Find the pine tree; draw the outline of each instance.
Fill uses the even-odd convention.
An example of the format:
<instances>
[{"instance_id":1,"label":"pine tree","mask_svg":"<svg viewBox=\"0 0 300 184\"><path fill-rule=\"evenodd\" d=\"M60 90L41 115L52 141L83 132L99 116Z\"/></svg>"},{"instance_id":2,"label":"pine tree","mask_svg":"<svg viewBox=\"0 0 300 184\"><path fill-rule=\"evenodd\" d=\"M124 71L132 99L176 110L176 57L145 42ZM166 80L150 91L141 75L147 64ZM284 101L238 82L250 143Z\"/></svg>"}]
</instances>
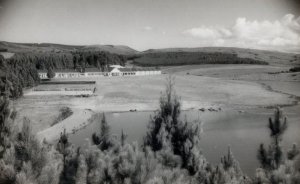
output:
<instances>
[{"instance_id":1,"label":"pine tree","mask_svg":"<svg viewBox=\"0 0 300 184\"><path fill-rule=\"evenodd\" d=\"M92 140L94 144L99 146L99 149L103 151L107 150L113 146L114 144L113 140L110 134L110 127L107 122L106 119L105 114L103 113L101 122L100 123L100 134L94 133L92 136Z\"/></svg>"},{"instance_id":2,"label":"pine tree","mask_svg":"<svg viewBox=\"0 0 300 184\"><path fill-rule=\"evenodd\" d=\"M299 149L296 144L293 144L292 148L287 152L287 158L290 160L292 160L298 156L300 152Z\"/></svg>"},{"instance_id":3,"label":"pine tree","mask_svg":"<svg viewBox=\"0 0 300 184\"><path fill-rule=\"evenodd\" d=\"M299 150L294 143L293 147L287 153L287 158L285 158L281 146L282 136L284 132L287 128L287 122L286 118L282 114L281 108L276 108L273 121L270 117L269 122L269 128L271 132L270 136L272 140L267 150L261 143L258 153L258 159L261 164L261 168L256 170L256 177L254 181L255 184L268 183L276 184L283 183L288 183L295 184L300 182L300 159Z\"/></svg>"},{"instance_id":4,"label":"pine tree","mask_svg":"<svg viewBox=\"0 0 300 184\"><path fill-rule=\"evenodd\" d=\"M283 117L282 110L278 107L276 107L274 115L274 119L270 118L269 119L269 124L268 126L270 130L270 136L272 140L271 144L268 149L267 151L262 143L261 143L258 153L257 157L260 162L262 167L266 169L271 169L269 170L277 169L282 162L283 156L282 149L280 145L281 140L284 132L287 128L287 121L286 117Z\"/></svg>"},{"instance_id":5,"label":"pine tree","mask_svg":"<svg viewBox=\"0 0 300 184\"><path fill-rule=\"evenodd\" d=\"M121 140L121 146L124 146L125 144L125 143L127 136L124 132L122 128L121 135L120 142Z\"/></svg>"},{"instance_id":6,"label":"pine tree","mask_svg":"<svg viewBox=\"0 0 300 184\"><path fill-rule=\"evenodd\" d=\"M72 146L71 143L69 143L65 128L63 133L61 133L59 141L57 145L57 149L63 156L63 169L60 175L60 184L75 184L76 182L77 168L78 170L79 164L80 148L78 148L76 152Z\"/></svg>"},{"instance_id":7,"label":"pine tree","mask_svg":"<svg viewBox=\"0 0 300 184\"><path fill-rule=\"evenodd\" d=\"M174 79L170 75L167 80L165 93L161 95L160 100L160 108L158 113L154 117L150 119L147 135L144 139L144 146L150 146L153 151L160 151L166 146L170 147L174 154L180 156L182 163L181 167L188 169L191 175L197 173L189 165L191 158L193 154L192 150L197 146L200 138L200 132L201 130L199 121L191 122L186 120L182 121L179 117L180 117L181 107L179 98L176 94L174 88Z\"/></svg>"},{"instance_id":8,"label":"pine tree","mask_svg":"<svg viewBox=\"0 0 300 184\"><path fill-rule=\"evenodd\" d=\"M70 145L69 141L68 140L68 135L66 133L66 129L64 129L64 132L61 132L59 140L57 145L57 149L63 156L63 161L65 164L66 157L68 154L68 148Z\"/></svg>"},{"instance_id":9,"label":"pine tree","mask_svg":"<svg viewBox=\"0 0 300 184\"><path fill-rule=\"evenodd\" d=\"M76 175L76 184L86 184L87 182L87 167L84 155L82 154L80 154L78 158L78 167Z\"/></svg>"},{"instance_id":10,"label":"pine tree","mask_svg":"<svg viewBox=\"0 0 300 184\"><path fill-rule=\"evenodd\" d=\"M148 127L148 131L146 136L144 139L144 144L145 146L149 146L151 147L153 151L158 151L162 149L164 144L167 140L162 140L165 139L165 138L169 140L171 139L171 129L177 126L178 120L180 113L180 106L179 97L175 94L174 85L174 79L170 75L167 79L165 93L161 94L160 101L160 108L158 112L154 117L150 117L150 121ZM160 136L162 132L166 131L166 136Z\"/></svg>"},{"instance_id":11,"label":"pine tree","mask_svg":"<svg viewBox=\"0 0 300 184\"><path fill-rule=\"evenodd\" d=\"M227 170L229 168L234 166L234 162L235 160L234 158L230 147L228 147L228 151L227 155L222 157L221 160L221 162L225 170Z\"/></svg>"},{"instance_id":12,"label":"pine tree","mask_svg":"<svg viewBox=\"0 0 300 184\"><path fill-rule=\"evenodd\" d=\"M6 183L11 184L15 183L16 177L16 175L14 167L14 156L13 154L11 155L12 159L8 162L4 160L5 155L7 156L8 151L13 151L11 144L12 140L11 139L11 133L10 116L9 101L7 96L0 96L0 183Z\"/></svg>"},{"instance_id":13,"label":"pine tree","mask_svg":"<svg viewBox=\"0 0 300 184\"><path fill-rule=\"evenodd\" d=\"M8 141L11 131L11 130L8 119L9 119L10 113L9 106L9 102L8 98L4 96L0 96L0 159L3 158L3 154L5 153L6 149L9 145L9 139Z\"/></svg>"},{"instance_id":14,"label":"pine tree","mask_svg":"<svg viewBox=\"0 0 300 184\"><path fill-rule=\"evenodd\" d=\"M52 68L49 68L47 71L47 76L50 80L51 79L55 77L55 73Z\"/></svg>"},{"instance_id":15,"label":"pine tree","mask_svg":"<svg viewBox=\"0 0 300 184\"><path fill-rule=\"evenodd\" d=\"M271 119L273 118L269 118L269 127L271 134L271 138L273 138L273 141L275 145L279 145L279 141L281 141L282 136L285 131L287 128L287 121L286 117L283 117L282 110L278 107L277 107L274 114L274 120Z\"/></svg>"}]
</instances>

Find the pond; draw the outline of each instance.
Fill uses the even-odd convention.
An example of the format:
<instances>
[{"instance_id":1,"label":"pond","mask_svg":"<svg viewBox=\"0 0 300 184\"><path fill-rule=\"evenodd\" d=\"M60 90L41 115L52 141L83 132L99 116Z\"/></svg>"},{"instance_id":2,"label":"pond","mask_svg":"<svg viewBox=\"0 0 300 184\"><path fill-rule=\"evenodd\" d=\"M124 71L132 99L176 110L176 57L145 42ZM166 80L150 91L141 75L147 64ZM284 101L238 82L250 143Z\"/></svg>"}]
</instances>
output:
<instances>
[{"instance_id":1,"label":"pond","mask_svg":"<svg viewBox=\"0 0 300 184\"><path fill-rule=\"evenodd\" d=\"M202 123L203 132L201 135L200 145L203 153L209 162L216 164L220 162L221 156L226 154L229 146L230 146L236 159L238 160L243 171L250 176L254 176L255 170L259 165L256 157L258 148L261 143L269 144L270 140L269 133L267 126L269 117L273 117L273 110L269 109L258 109L258 110L246 112L242 112L235 110L229 110L217 112L203 112L196 110L183 111L181 117L191 121L194 120L200 119ZM136 141L142 145L143 137L146 133L150 115L154 115L154 112L125 112L123 113L107 113L106 116L108 122L111 127L111 132L119 137L122 130L128 135L127 141L130 142ZM299 132L300 128L299 119L300 119L298 115L294 113L288 114L289 126L283 137L283 146L285 150L290 148L293 143L300 144L300 136ZM99 126L100 122L93 122L84 129L80 130L74 134L70 135L70 141L78 146L82 146L87 143L87 139L90 139L92 133L100 130Z\"/></svg>"}]
</instances>

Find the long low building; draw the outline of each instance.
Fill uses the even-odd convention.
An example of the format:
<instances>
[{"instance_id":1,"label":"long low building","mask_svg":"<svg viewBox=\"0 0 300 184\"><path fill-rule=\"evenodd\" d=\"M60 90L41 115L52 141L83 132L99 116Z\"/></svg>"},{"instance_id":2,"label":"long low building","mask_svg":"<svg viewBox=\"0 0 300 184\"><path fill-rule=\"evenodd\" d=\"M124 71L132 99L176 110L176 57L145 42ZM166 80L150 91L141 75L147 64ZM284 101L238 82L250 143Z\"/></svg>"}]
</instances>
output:
<instances>
[{"instance_id":1,"label":"long low building","mask_svg":"<svg viewBox=\"0 0 300 184\"><path fill-rule=\"evenodd\" d=\"M99 68L95 68L75 69L59 69L54 71L55 75L54 78L81 78L91 77L112 76L133 76L154 75L160 75L161 73L160 69L154 68L131 68L123 67L119 65L111 65L108 70L109 71L103 72L98 69ZM38 72L41 79L48 79L46 70L39 70Z\"/></svg>"},{"instance_id":2,"label":"long low building","mask_svg":"<svg viewBox=\"0 0 300 184\"><path fill-rule=\"evenodd\" d=\"M106 76L131 76L138 75L136 76L147 75L157 75L161 74L161 71L159 69L153 68L135 68L117 67L110 67L109 73L108 71L106 74Z\"/></svg>"},{"instance_id":3,"label":"long low building","mask_svg":"<svg viewBox=\"0 0 300 184\"><path fill-rule=\"evenodd\" d=\"M135 75L139 76L144 75L157 75L161 74L161 71L157 69L153 68L121 68L120 67L119 72L122 76L128 76Z\"/></svg>"}]
</instances>

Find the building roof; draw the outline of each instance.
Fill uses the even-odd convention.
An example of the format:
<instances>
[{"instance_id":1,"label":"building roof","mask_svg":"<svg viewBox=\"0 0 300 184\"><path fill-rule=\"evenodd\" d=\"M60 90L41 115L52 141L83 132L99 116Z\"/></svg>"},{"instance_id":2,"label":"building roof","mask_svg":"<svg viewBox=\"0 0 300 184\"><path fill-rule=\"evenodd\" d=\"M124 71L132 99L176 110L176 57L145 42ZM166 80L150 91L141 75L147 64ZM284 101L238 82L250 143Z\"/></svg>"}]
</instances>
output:
<instances>
[{"instance_id":1,"label":"building roof","mask_svg":"<svg viewBox=\"0 0 300 184\"><path fill-rule=\"evenodd\" d=\"M149 67L135 68L128 68L122 67L124 68L119 68L109 67L108 73L109 72L129 72L144 71L158 71L158 69Z\"/></svg>"},{"instance_id":2,"label":"building roof","mask_svg":"<svg viewBox=\"0 0 300 184\"><path fill-rule=\"evenodd\" d=\"M122 72L128 72L143 71L156 71L159 69L152 68L146 67L148 68L144 67L142 68L120 68L119 70Z\"/></svg>"},{"instance_id":3,"label":"building roof","mask_svg":"<svg viewBox=\"0 0 300 184\"><path fill-rule=\"evenodd\" d=\"M116 68L126 68L120 65L109 65L109 67Z\"/></svg>"},{"instance_id":4,"label":"building roof","mask_svg":"<svg viewBox=\"0 0 300 184\"><path fill-rule=\"evenodd\" d=\"M114 72L112 73L120 72L121 68L114 68L110 67L108 71L109 72Z\"/></svg>"}]
</instances>

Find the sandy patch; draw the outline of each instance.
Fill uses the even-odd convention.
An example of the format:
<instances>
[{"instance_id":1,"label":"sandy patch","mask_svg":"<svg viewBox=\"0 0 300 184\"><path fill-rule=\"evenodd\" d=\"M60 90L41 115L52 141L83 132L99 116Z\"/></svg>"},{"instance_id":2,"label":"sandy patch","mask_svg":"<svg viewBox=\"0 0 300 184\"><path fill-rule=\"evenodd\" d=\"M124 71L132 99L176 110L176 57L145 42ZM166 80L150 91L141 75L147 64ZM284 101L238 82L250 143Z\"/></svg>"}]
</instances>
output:
<instances>
[{"instance_id":1,"label":"sandy patch","mask_svg":"<svg viewBox=\"0 0 300 184\"><path fill-rule=\"evenodd\" d=\"M65 129L68 134L72 133L79 129L84 127L90 122L86 121L91 117L92 113L93 112L89 110L85 110L73 109L73 115L69 117L57 124L42 131L39 131L37 134L38 139L42 140L45 139L50 142L58 138L60 135L64 130Z\"/></svg>"}]
</instances>

